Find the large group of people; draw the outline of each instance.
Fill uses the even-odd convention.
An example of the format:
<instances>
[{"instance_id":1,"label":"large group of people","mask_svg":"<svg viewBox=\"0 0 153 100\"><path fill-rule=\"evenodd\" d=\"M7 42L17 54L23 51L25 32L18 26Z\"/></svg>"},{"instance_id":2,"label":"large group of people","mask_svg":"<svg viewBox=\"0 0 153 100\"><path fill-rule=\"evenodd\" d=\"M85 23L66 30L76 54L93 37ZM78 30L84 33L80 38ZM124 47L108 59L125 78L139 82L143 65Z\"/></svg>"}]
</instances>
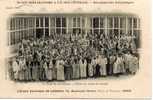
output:
<instances>
[{"instance_id":1,"label":"large group of people","mask_svg":"<svg viewBox=\"0 0 153 100\"><path fill-rule=\"evenodd\" d=\"M17 55L11 59L11 66L9 70L11 79L17 81L49 81L56 80L60 81L87 78L96 78L101 77L114 76L118 77L121 75L125 75L134 74L138 71L139 65L139 59L138 52L136 44L136 38L130 34L123 34L117 35L86 33L88 34L55 34L48 37L35 38L25 39L21 41L18 45Z\"/></svg>"}]
</instances>

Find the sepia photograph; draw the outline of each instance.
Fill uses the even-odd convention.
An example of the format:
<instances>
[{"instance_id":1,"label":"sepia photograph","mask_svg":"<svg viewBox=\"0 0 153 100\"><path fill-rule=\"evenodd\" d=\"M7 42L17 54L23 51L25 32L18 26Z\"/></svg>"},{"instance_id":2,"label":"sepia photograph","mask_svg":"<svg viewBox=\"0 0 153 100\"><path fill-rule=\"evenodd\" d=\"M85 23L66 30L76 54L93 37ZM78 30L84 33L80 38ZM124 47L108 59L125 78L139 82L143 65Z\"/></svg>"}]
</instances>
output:
<instances>
[{"instance_id":1,"label":"sepia photograph","mask_svg":"<svg viewBox=\"0 0 153 100\"><path fill-rule=\"evenodd\" d=\"M141 0L0 0L1 9L0 10L1 17L0 18L0 91L0 98L7 98L18 99L22 98L31 99L112 99L128 100L139 99L144 99L146 100L151 98L151 74L152 76L151 65L152 60L151 53L152 44L151 29L151 17L150 13L151 1Z\"/></svg>"},{"instance_id":2,"label":"sepia photograph","mask_svg":"<svg viewBox=\"0 0 153 100\"><path fill-rule=\"evenodd\" d=\"M74 14L65 13L29 14L13 14L8 20L8 35L8 44L11 48L11 56L8 61L8 70L9 78L14 81L53 81L55 80L60 81L95 78L112 77L120 78L120 76L127 76L136 75L139 69L139 50L141 46L140 38L141 34L140 23L140 19L137 15L128 13L72 13Z\"/></svg>"}]
</instances>

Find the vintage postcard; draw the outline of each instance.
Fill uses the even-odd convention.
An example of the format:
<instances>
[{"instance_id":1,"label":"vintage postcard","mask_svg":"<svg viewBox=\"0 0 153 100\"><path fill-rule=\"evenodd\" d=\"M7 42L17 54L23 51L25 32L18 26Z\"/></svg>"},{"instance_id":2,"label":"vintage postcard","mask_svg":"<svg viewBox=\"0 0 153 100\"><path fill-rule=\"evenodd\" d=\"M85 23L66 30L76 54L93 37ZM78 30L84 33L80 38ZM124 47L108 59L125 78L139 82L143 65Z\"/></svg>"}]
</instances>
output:
<instances>
[{"instance_id":1,"label":"vintage postcard","mask_svg":"<svg viewBox=\"0 0 153 100\"><path fill-rule=\"evenodd\" d=\"M106 99L143 98L151 98L151 22L151 0L76 0L1 0L0 3L0 32L0 91L0 98L34 98L67 99Z\"/></svg>"}]
</instances>

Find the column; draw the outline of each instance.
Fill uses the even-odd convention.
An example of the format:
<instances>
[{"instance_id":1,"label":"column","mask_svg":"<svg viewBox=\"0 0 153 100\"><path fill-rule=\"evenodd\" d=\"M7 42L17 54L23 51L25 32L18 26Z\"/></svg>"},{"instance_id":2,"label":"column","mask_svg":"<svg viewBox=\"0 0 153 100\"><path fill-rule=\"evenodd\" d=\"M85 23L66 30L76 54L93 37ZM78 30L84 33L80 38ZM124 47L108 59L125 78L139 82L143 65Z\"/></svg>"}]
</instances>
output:
<instances>
[{"instance_id":1,"label":"column","mask_svg":"<svg viewBox=\"0 0 153 100\"><path fill-rule=\"evenodd\" d=\"M28 16L27 21L27 30L26 28L27 39L29 39L30 29L30 20L31 20Z\"/></svg>"},{"instance_id":2,"label":"column","mask_svg":"<svg viewBox=\"0 0 153 100\"><path fill-rule=\"evenodd\" d=\"M98 17L99 19L99 25L98 30L98 34L100 34L100 16Z\"/></svg>"},{"instance_id":3,"label":"column","mask_svg":"<svg viewBox=\"0 0 153 100\"><path fill-rule=\"evenodd\" d=\"M43 16L43 29L42 27L43 31L43 37L45 37L45 28L46 30L45 25L45 16Z\"/></svg>"},{"instance_id":4,"label":"column","mask_svg":"<svg viewBox=\"0 0 153 100\"><path fill-rule=\"evenodd\" d=\"M34 38L36 38L36 27L37 29L36 24L36 15L34 18Z\"/></svg>"},{"instance_id":5,"label":"column","mask_svg":"<svg viewBox=\"0 0 153 100\"><path fill-rule=\"evenodd\" d=\"M140 21L139 18L137 18L137 28L139 31L139 25L140 27L139 22Z\"/></svg>"},{"instance_id":6,"label":"column","mask_svg":"<svg viewBox=\"0 0 153 100\"><path fill-rule=\"evenodd\" d=\"M16 36L17 26L16 17L14 17L15 25L13 37L13 43L14 45L16 40Z\"/></svg>"},{"instance_id":7,"label":"column","mask_svg":"<svg viewBox=\"0 0 153 100\"><path fill-rule=\"evenodd\" d=\"M114 33L114 16L112 17L113 21L112 32L113 35Z\"/></svg>"},{"instance_id":8,"label":"column","mask_svg":"<svg viewBox=\"0 0 153 100\"><path fill-rule=\"evenodd\" d=\"M51 28L49 27L51 27L50 22L50 16L48 17L49 19L49 25L48 30L49 28L49 35L50 37L50 32Z\"/></svg>"},{"instance_id":9,"label":"column","mask_svg":"<svg viewBox=\"0 0 153 100\"><path fill-rule=\"evenodd\" d=\"M13 23L12 18L10 18L7 23L8 23L9 27L8 25L9 29L8 36L8 45L11 45L11 39L10 38L12 27L13 24L11 23Z\"/></svg>"},{"instance_id":10,"label":"column","mask_svg":"<svg viewBox=\"0 0 153 100\"><path fill-rule=\"evenodd\" d=\"M66 32L68 35L69 30L68 32L69 28L69 17L66 17Z\"/></svg>"},{"instance_id":11,"label":"column","mask_svg":"<svg viewBox=\"0 0 153 100\"><path fill-rule=\"evenodd\" d=\"M85 35L87 35L88 29L87 22L88 20L86 15L85 20Z\"/></svg>"},{"instance_id":12,"label":"column","mask_svg":"<svg viewBox=\"0 0 153 100\"><path fill-rule=\"evenodd\" d=\"M120 24L120 17L118 15L118 22L119 20L118 24L119 36L119 45L120 43L120 29L121 31Z\"/></svg>"},{"instance_id":13,"label":"column","mask_svg":"<svg viewBox=\"0 0 153 100\"><path fill-rule=\"evenodd\" d=\"M131 26L132 32L132 37L133 35L133 17L131 17L132 19L132 28Z\"/></svg>"},{"instance_id":14,"label":"column","mask_svg":"<svg viewBox=\"0 0 153 100\"><path fill-rule=\"evenodd\" d=\"M63 22L62 24L63 20L64 17L60 17L61 27L60 28L61 32L60 30L60 35L62 35L63 31Z\"/></svg>"},{"instance_id":15,"label":"column","mask_svg":"<svg viewBox=\"0 0 153 100\"><path fill-rule=\"evenodd\" d=\"M94 33L93 26L93 17L91 17L91 23L92 35Z\"/></svg>"},{"instance_id":16,"label":"column","mask_svg":"<svg viewBox=\"0 0 153 100\"><path fill-rule=\"evenodd\" d=\"M82 15L80 18L80 24L81 34L82 36L83 25L82 27L83 24L82 23L83 19L82 21Z\"/></svg>"},{"instance_id":17,"label":"column","mask_svg":"<svg viewBox=\"0 0 153 100\"><path fill-rule=\"evenodd\" d=\"M125 29L125 33L128 34L128 17L126 15L125 20L125 25L126 23Z\"/></svg>"},{"instance_id":18,"label":"column","mask_svg":"<svg viewBox=\"0 0 153 100\"><path fill-rule=\"evenodd\" d=\"M105 36L108 35L108 22L107 24L108 20L107 16L105 16L104 19L104 24Z\"/></svg>"},{"instance_id":19,"label":"column","mask_svg":"<svg viewBox=\"0 0 153 100\"><path fill-rule=\"evenodd\" d=\"M56 33L56 16L55 19L55 33L54 36Z\"/></svg>"}]
</instances>

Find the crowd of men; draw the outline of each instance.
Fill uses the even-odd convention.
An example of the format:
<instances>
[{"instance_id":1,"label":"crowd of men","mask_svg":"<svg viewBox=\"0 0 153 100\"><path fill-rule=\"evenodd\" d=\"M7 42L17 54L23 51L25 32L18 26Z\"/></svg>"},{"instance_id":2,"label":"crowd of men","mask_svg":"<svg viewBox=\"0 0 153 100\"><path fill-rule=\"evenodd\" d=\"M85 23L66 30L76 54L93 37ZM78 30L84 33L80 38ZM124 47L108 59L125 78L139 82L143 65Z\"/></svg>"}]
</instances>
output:
<instances>
[{"instance_id":1,"label":"crowd of men","mask_svg":"<svg viewBox=\"0 0 153 100\"><path fill-rule=\"evenodd\" d=\"M138 71L139 65L139 59L135 36L128 34L113 35L101 34L95 34L89 33L87 34L54 34L49 37L35 38L26 39L22 41L19 45L17 56L12 59L11 64L10 70L10 75L12 80L21 81L49 81L56 80L60 81L77 79L86 78L92 78L112 76L116 76L134 74Z\"/></svg>"}]
</instances>

